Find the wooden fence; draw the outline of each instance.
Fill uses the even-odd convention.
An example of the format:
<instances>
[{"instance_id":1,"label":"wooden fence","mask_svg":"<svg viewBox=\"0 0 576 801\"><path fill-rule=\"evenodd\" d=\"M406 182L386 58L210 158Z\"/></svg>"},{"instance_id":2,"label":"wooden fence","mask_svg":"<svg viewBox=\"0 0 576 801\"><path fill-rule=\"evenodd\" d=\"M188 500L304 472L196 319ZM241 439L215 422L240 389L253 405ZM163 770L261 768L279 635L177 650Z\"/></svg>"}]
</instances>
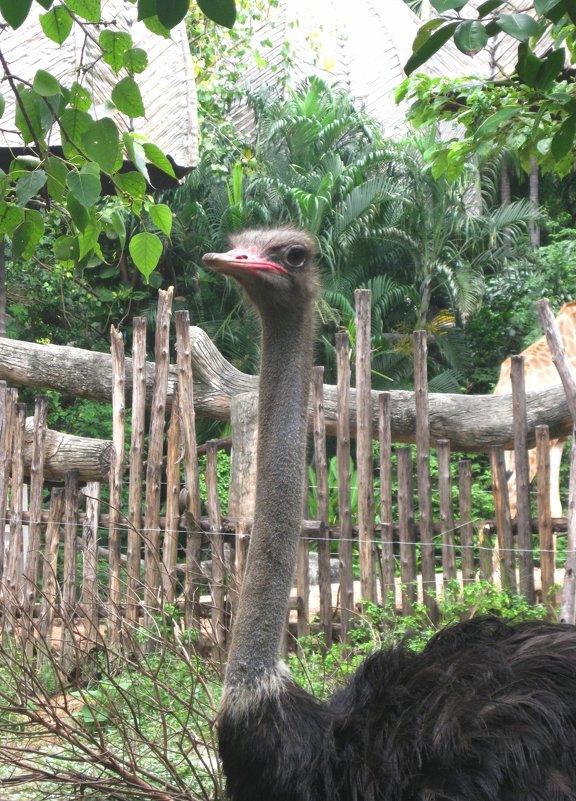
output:
<instances>
[{"instance_id":1,"label":"wooden fence","mask_svg":"<svg viewBox=\"0 0 576 801\"><path fill-rule=\"evenodd\" d=\"M68 470L62 483L47 485L44 468L48 411L46 398L36 398L29 469L25 471L26 406L18 402L18 392L0 382L0 610L3 630L19 630L27 637L47 637L58 621L81 626L92 641L104 636L117 643L125 631L141 627L153 631L166 610L180 609L185 626L199 630L224 650L245 565L254 505L256 396L253 392L234 397L231 410L232 441L196 444L193 375L187 311L175 313L177 386L169 415L167 410L172 291L160 292L156 331L154 388L146 435L146 320L134 319L132 350L133 377L129 437L126 428L124 340L120 332L111 329L113 436L108 481L79 483L77 470ZM446 582L496 581L534 602L536 589L546 603L554 593L556 536L549 507L548 431L541 425L536 432L540 468L537 491L537 521L531 516L526 464L517 454L519 515L513 527L508 505L503 448L490 449L494 519L473 519L472 506L473 477L470 459L458 460L456 488L451 477L451 452L448 440L429 441L426 338L423 332L414 333L416 408L415 446L392 444L389 392L378 395L378 428L372 424L370 355L370 296L358 289L355 366L357 420L356 447L352 448L349 411L351 355L347 333L336 335L338 412L335 438L326 438L323 367L314 368L311 415L315 478L315 517L304 521L299 545L291 615L293 633L305 635L314 621L329 642L334 637L345 639L363 602L393 605L400 613L409 614L419 597L434 618L438 593ZM525 452L528 436L519 360L513 378L515 435ZM218 453L231 447L231 475L226 513L219 508ZM338 487L329 487L328 449L337 459ZM200 500L199 457L205 460L205 500ZM433 483L430 477L430 448L436 452L439 476ZM433 520L433 492L438 494L439 515ZM538 559L533 553L533 529L538 535ZM375 464L373 441L379 443ZM350 471L352 454L358 470Z\"/></svg>"}]
</instances>

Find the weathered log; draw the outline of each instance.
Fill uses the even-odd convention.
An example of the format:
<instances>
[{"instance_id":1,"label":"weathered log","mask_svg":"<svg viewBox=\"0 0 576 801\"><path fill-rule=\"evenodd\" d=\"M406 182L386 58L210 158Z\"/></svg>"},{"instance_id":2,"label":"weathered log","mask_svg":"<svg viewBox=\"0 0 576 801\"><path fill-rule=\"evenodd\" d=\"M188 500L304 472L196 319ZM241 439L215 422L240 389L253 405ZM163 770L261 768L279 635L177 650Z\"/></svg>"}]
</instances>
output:
<instances>
[{"instance_id":1,"label":"weathered log","mask_svg":"<svg viewBox=\"0 0 576 801\"><path fill-rule=\"evenodd\" d=\"M97 353L67 346L42 345L21 341L0 338L0 379L15 385L49 389L103 401L111 400L111 358L109 354ZM451 394L431 394L429 399L430 435L433 439L450 439L453 450L484 451L495 444L511 449L513 443L511 403L511 396L471 396ZM205 332L196 327L191 327L191 346L194 369L194 405L198 415L225 420L230 419L230 398L240 393L257 390L257 377L240 372L224 359ZM528 393L527 400L529 443L532 447L535 441L534 430L537 425L548 424L551 436L571 434L572 423L563 387L559 384L544 391ZM392 391L391 396L392 437L395 442L413 442L415 427L414 393L406 391ZM324 391L327 433L336 434L337 387L326 385ZM154 369L154 363L146 363L147 403L151 403ZM355 435L356 397L353 389L350 396L351 434ZM177 368L172 367L169 375L167 405L171 405ZM126 390L130 396L132 384L132 362L126 359ZM378 429L378 392L372 392L374 430Z\"/></svg>"},{"instance_id":2,"label":"weathered log","mask_svg":"<svg viewBox=\"0 0 576 801\"><path fill-rule=\"evenodd\" d=\"M106 480L109 476L112 445L112 441L70 435L53 430L47 428L44 446L44 479L51 481L57 481L62 480L66 472L73 469L78 471L79 482ZM34 432L33 428L34 418L29 416L26 420L24 450L24 458L25 472L29 472L31 464Z\"/></svg>"}]
</instances>

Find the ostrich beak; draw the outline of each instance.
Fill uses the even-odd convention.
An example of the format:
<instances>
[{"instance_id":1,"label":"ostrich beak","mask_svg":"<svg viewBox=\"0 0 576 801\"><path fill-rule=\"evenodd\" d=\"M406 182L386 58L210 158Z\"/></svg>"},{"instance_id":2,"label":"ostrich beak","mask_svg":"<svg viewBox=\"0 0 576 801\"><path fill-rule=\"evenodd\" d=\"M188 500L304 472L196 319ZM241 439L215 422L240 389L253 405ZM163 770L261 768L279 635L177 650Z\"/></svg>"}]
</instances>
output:
<instances>
[{"instance_id":1,"label":"ostrich beak","mask_svg":"<svg viewBox=\"0 0 576 801\"><path fill-rule=\"evenodd\" d=\"M212 270L235 277L261 271L265 271L274 272L284 276L288 276L288 271L281 265L275 262L262 258L258 253L245 249L233 249L225 253L208 253L203 256L203 264Z\"/></svg>"}]
</instances>

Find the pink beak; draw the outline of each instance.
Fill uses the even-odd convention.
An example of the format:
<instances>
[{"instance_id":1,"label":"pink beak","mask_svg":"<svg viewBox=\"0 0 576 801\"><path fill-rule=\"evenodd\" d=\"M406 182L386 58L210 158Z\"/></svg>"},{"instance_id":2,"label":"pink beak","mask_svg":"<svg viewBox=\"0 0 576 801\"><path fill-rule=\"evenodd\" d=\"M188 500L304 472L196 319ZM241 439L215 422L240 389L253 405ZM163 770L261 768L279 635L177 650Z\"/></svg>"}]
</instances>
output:
<instances>
[{"instance_id":1,"label":"pink beak","mask_svg":"<svg viewBox=\"0 0 576 801\"><path fill-rule=\"evenodd\" d=\"M257 271L271 271L284 275L288 275L288 271L282 266L274 262L260 258L258 254L245 249L233 249L225 253L208 253L203 256L203 262L206 266L215 271L234 276Z\"/></svg>"}]
</instances>

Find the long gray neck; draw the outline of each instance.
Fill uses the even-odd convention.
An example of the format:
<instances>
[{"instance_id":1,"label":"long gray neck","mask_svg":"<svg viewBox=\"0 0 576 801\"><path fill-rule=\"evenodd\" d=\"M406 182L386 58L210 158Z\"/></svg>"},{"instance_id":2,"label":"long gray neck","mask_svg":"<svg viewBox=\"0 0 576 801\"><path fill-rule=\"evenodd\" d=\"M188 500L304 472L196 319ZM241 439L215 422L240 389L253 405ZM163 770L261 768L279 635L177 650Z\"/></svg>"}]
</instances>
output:
<instances>
[{"instance_id":1,"label":"long gray neck","mask_svg":"<svg viewBox=\"0 0 576 801\"><path fill-rule=\"evenodd\" d=\"M259 389L257 471L255 515L247 563L232 637L225 683L226 687L253 687L277 670L282 632L285 625L294 571L297 544L302 524L305 474L305 458L309 389L311 380L313 344L313 310L311 300L305 309L285 310L277 314L263 315L262 324L263 349Z\"/></svg>"}]
</instances>

